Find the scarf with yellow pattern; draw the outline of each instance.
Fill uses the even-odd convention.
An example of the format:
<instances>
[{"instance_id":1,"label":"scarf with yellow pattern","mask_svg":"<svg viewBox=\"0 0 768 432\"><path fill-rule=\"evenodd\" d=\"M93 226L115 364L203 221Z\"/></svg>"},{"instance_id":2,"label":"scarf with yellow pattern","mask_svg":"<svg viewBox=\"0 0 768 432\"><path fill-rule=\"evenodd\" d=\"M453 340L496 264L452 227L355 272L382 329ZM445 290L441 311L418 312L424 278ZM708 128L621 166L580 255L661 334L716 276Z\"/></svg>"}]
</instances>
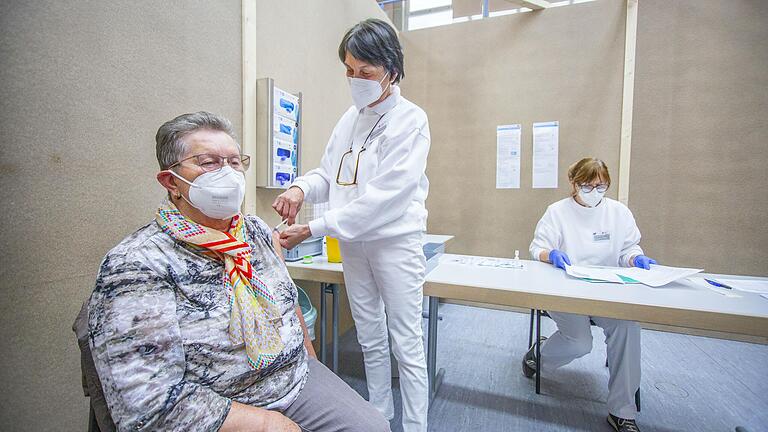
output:
<instances>
[{"instance_id":1,"label":"scarf with yellow pattern","mask_svg":"<svg viewBox=\"0 0 768 432\"><path fill-rule=\"evenodd\" d=\"M244 343L249 365L258 371L268 366L277 358L284 347L279 330L282 325L282 319L271 290L255 273L251 265L251 248L245 240L245 227L243 215L233 216L229 231L223 232L198 224L187 218L171 203L166 200L156 213L156 221L164 232L176 239L192 245L194 249L210 257L224 261L224 280L231 307L230 323L228 331L231 341L236 344Z\"/></svg>"}]
</instances>

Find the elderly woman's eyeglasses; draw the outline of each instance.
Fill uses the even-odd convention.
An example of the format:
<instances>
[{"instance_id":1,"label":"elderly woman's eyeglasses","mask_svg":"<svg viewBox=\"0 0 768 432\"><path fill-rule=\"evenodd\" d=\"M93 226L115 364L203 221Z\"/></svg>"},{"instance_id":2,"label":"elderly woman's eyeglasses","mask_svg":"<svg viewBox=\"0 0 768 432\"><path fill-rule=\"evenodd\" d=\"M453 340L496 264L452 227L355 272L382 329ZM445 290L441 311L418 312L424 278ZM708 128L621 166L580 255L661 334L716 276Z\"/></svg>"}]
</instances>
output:
<instances>
[{"instance_id":1,"label":"elderly woman's eyeglasses","mask_svg":"<svg viewBox=\"0 0 768 432\"><path fill-rule=\"evenodd\" d=\"M196 165L206 172L215 172L222 169L225 163L233 169L237 171L244 172L250 167L250 156L241 154L227 157L223 157L215 154L198 154L186 158L177 162L169 167L169 169L188 161L192 161Z\"/></svg>"},{"instance_id":2,"label":"elderly woman's eyeglasses","mask_svg":"<svg viewBox=\"0 0 768 432\"><path fill-rule=\"evenodd\" d=\"M610 185L604 184L593 185L587 184L581 184L583 185L579 185L580 190L585 193L589 193L593 191L594 188L598 191L596 192L602 193L606 192L609 186Z\"/></svg>"}]
</instances>

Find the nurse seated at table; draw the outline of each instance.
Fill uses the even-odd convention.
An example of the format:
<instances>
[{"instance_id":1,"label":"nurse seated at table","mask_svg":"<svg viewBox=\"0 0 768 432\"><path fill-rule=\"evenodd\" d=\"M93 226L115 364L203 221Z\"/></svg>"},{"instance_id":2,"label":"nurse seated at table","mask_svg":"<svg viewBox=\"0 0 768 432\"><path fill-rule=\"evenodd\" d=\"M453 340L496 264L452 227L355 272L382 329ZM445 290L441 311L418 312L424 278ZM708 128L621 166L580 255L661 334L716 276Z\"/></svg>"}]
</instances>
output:
<instances>
[{"instance_id":1,"label":"nurse seated at table","mask_svg":"<svg viewBox=\"0 0 768 432\"><path fill-rule=\"evenodd\" d=\"M533 258L563 269L568 265L592 265L634 267L649 269L656 261L645 256L639 245L641 235L631 212L624 204L604 196L611 182L607 166L603 161L595 158L584 158L572 165L567 171L572 195L550 205L537 225L530 249ZM592 349L591 319L603 329L606 339L609 371L608 422L617 432L637 432L635 394L640 384L640 328L636 322L550 311L550 315L557 325L557 331L548 338L541 338L541 371L553 370L589 353ZM536 372L535 343L522 360L523 372L530 379Z\"/></svg>"}]
</instances>

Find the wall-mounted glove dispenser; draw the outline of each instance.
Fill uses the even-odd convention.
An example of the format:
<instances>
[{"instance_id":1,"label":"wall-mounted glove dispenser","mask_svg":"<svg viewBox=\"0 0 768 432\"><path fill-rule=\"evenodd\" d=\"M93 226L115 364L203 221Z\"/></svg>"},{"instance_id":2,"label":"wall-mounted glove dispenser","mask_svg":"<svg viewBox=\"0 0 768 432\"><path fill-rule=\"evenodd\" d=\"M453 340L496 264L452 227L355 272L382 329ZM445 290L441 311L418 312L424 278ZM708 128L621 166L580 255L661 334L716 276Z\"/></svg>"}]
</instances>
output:
<instances>
[{"instance_id":1,"label":"wall-mounted glove dispenser","mask_svg":"<svg viewBox=\"0 0 768 432\"><path fill-rule=\"evenodd\" d=\"M302 93L293 94L276 87L273 79L269 78L258 79L256 85L256 99L257 103L256 124L256 137L255 174L257 187L274 188L287 188L300 173Z\"/></svg>"}]
</instances>

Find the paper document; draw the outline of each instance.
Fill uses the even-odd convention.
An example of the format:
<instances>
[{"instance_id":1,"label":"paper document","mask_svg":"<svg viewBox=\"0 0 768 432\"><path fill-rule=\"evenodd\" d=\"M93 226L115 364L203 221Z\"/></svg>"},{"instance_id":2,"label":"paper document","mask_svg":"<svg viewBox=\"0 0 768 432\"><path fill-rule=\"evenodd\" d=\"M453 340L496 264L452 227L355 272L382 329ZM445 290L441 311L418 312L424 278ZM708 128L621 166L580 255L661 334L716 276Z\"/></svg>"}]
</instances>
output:
<instances>
[{"instance_id":1,"label":"paper document","mask_svg":"<svg viewBox=\"0 0 768 432\"><path fill-rule=\"evenodd\" d=\"M714 281L730 287L737 290L762 294L768 294L768 280L744 279L713 278L708 278Z\"/></svg>"},{"instance_id":2,"label":"paper document","mask_svg":"<svg viewBox=\"0 0 768 432\"><path fill-rule=\"evenodd\" d=\"M653 287L657 287L665 285L676 280L684 278L703 271L702 269L679 268L656 265L651 265L651 269L647 270L633 267L633 268L595 266L566 266L566 271L568 275L578 278L617 283L627 283L627 279L641 283Z\"/></svg>"},{"instance_id":3,"label":"paper document","mask_svg":"<svg viewBox=\"0 0 768 432\"><path fill-rule=\"evenodd\" d=\"M620 274L624 276L629 277L639 282L652 287L659 287L680 279L690 276L703 271L702 269L678 268L651 264L650 270L641 269L636 267L630 268L621 268Z\"/></svg>"},{"instance_id":4,"label":"paper document","mask_svg":"<svg viewBox=\"0 0 768 432\"><path fill-rule=\"evenodd\" d=\"M533 147L532 188L558 188L558 159L559 137L559 121L533 123Z\"/></svg>"},{"instance_id":5,"label":"paper document","mask_svg":"<svg viewBox=\"0 0 768 432\"><path fill-rule=\"evenodd\" d=\"M450 262L465 265L484 267L508 268L517 269L524 269L525 267L522 261L513 259L480 257L474 256L459 256L452 259Z\"/></svg>"},{"instance_id":6,"label":"paper document","mask_svg":"<svg viewBox=\"0 0 768 432\"><path fill-rule=\"evenodd\" d=\"M609 268L566 265L566 273L571 276L577 278L624 284L624 280L618 276L615 270L621 270L618 268L613 269Z\"/></svg>"},{"instance_id":7,"label":"paper document","mask_svg":"<svg viewBox=\"0 0 768 432\"><path fill-rule=\"evenodd\" d=\"M679 281L682 282L681 283L703 289L708 289L718 294L722 295L726 297L735 298L739 298L743 296L733 293L733 290L729 290L715 287L707 282L701 277L689 277Z\"/></svg>"},{"instance_id":8,"label":"paper document","mask_svg":"<svg viewBox=\"0 0 768 432\"><path fill-rule=\"evenodd\" d=\"M520 188L521 134L521 127L518 123L513 125L501 125L496 127L497 142L496 189L515 189Z\"/></svg>"},{"instance_id":9,"label":"paper document","mask_svg":"<svg viewBox=\"0 0 768 432\"><path fill-rule=\"evenodd\" d=\"M504 268L523 269L525 265L519 260L498 258L489 258L479 262L477 265L479 266L488 267Z\"/></svg>"}]
</instances>

